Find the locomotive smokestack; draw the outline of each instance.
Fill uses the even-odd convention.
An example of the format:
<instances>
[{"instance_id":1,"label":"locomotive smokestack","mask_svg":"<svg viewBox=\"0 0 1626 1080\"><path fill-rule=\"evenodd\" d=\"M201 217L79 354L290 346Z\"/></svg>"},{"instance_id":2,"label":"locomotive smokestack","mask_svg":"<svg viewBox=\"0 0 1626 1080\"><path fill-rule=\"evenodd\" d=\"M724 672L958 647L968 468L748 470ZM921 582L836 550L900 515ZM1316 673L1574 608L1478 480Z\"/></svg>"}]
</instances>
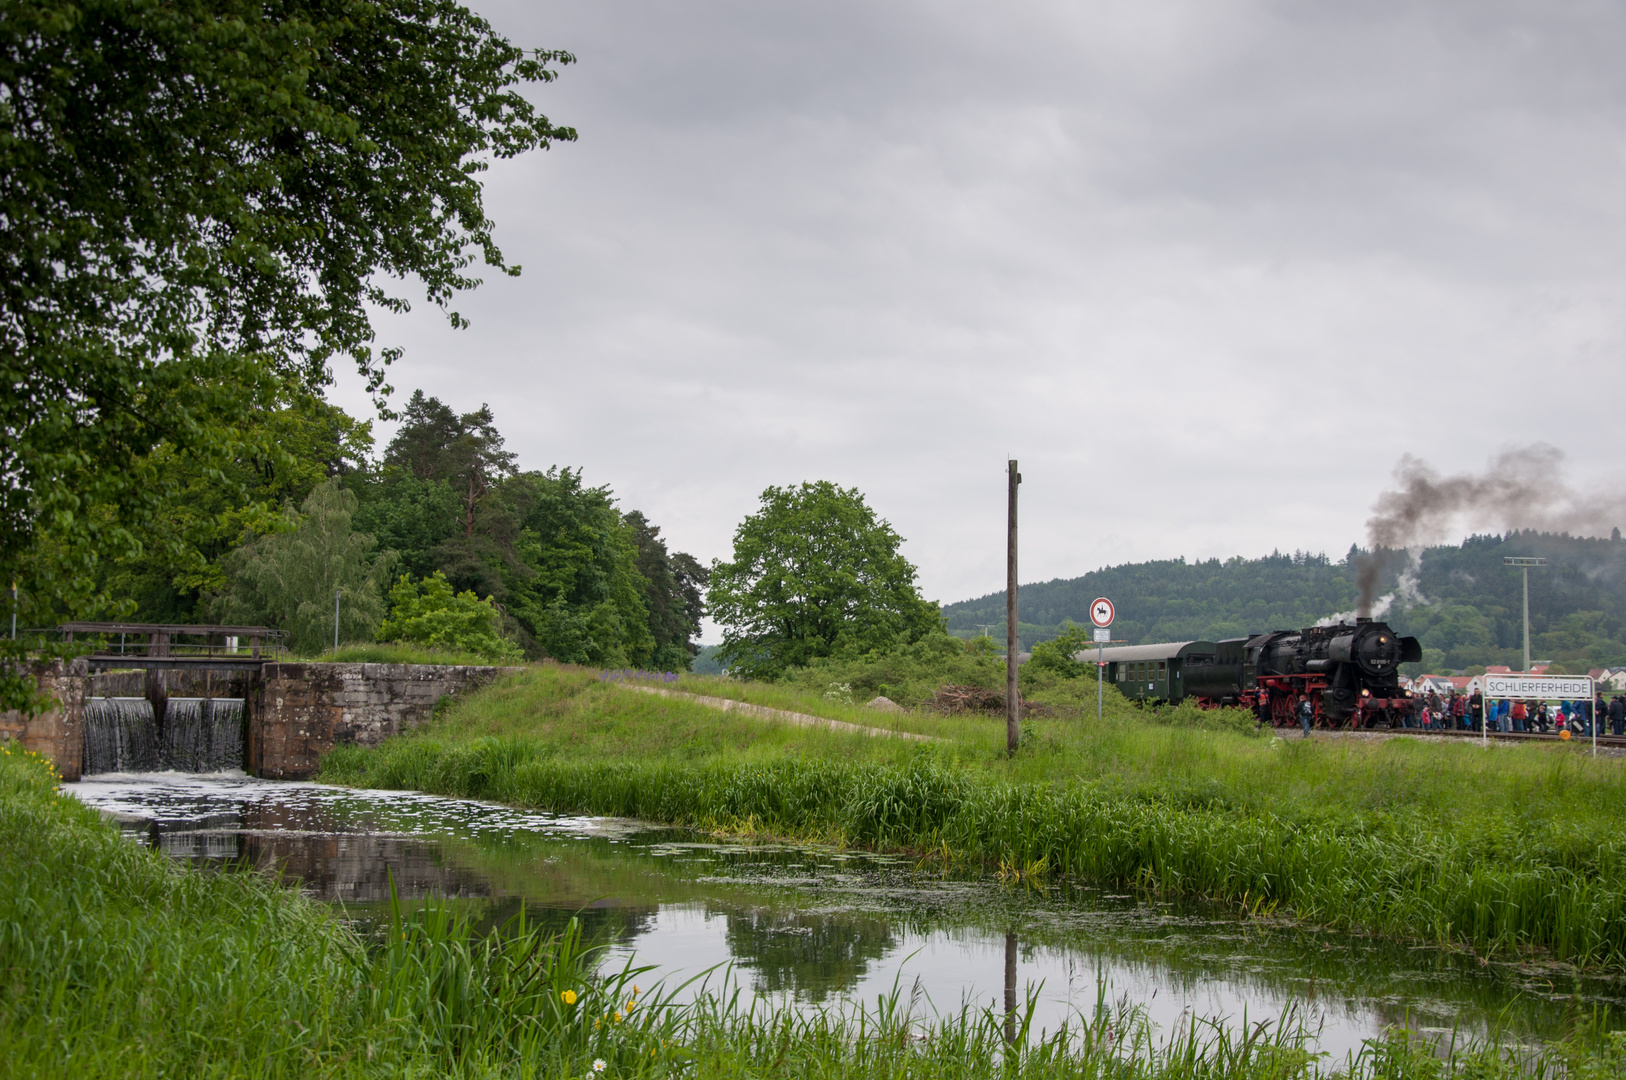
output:
<instances>
[{"instance_id":1,"label":"locomotive smokestack","mask_svg":"<svg viewBox=\"0 0 1626 1080\"><path fill-rule=\"evenodd\" d=\"M1454 524L1507 530L1530 529L1584 536L1609 536L1613 525L1626 518L1626 496L1619 492L1584 494L1569 488L1560 475L1564 454L1555 447L1540 443L1500 453L1482 475L1460 474L1443 478L1422 460L1405 454L1394 471L1398 486L1379 495L1367 524L1370 552L1357 561L1358 615L1370 617L1388 552L1441 542Z\"/></svg>"}]
</instances>

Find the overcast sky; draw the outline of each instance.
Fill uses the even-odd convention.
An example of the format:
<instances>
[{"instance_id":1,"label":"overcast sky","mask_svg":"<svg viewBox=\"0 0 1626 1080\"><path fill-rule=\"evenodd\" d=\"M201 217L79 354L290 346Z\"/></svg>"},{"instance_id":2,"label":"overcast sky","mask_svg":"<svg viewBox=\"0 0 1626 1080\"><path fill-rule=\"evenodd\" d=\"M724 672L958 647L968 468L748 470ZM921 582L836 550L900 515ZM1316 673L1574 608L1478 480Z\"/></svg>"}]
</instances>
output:
<instances>
[{"instance_id":1,"label":"overcast sky","mask_svg":"<svg viewBox=\"0 0 1626 1080\"><path fill-rule=\"evenodd\" d=\"M1572 483L1619 484L1626 437L1626 14L1618 2L1027 2L479 0L473 5L517 44L571 50L580 60L535 99L581 140L492 168L486 194L500 243L524 276L492 279L457 304L473 327L453 332L433 307L378 321L381 343L407 347L392 377L400 400L417 387L464 411L488 401L523 467L578 466L700 558L727 557L733 530L767 485L824 479L859 488L904 537L927 596L949 602L1002 588L1006 457L1022 461L1022 581L1067 577L1120 561L1349 548L1403 452L1447 470L1478 469L1505 446L1544 439L1565 451ZM334 400L364 414L355 379L343 378Z\"/></svg>"}]
</instances>

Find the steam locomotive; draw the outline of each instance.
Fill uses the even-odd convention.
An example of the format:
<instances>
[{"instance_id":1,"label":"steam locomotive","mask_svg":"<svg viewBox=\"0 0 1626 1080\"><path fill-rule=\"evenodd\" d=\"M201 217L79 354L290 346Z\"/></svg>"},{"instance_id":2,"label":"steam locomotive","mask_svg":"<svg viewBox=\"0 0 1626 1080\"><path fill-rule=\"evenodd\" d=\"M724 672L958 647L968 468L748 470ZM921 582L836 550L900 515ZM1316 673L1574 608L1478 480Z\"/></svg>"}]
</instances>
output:
<instances>
[{"instance_id":1,"label":"steam locomotive","mask_svg":"<svg viewBox=\"0 0 1626 1080\"><path fill-rule=\"evenodd\" d=\"M1306 695L1313 704L1318 725L1332 727L1396 726L1415 706L1410 693L1399 686L1398 665L1422 659L1418 639L1398 636L1386 623L1358 617L1357 622L1278 631L1215 642L1192 641L1102 649L1106 679L1132 700L1179 702L1191 697L1206 707L1227 705L1247 707L1279 727L1295 724L1299 696ZM1086 662L1096 657L1082 651L1076 658Z\"/></svg>"}]
</instances>

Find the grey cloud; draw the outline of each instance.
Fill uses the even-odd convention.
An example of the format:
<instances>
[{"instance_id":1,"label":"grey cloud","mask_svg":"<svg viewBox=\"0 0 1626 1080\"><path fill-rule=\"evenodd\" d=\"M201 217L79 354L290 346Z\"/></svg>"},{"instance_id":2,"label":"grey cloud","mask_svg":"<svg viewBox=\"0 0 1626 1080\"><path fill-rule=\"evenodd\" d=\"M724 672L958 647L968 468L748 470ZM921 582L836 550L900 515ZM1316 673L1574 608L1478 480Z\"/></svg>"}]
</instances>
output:
<instances>
[{"instance_id":1,"label":"grey cloud","mask_svg":"<svg viewBox=\"0 0 1626 1080\"><path fill-rule=\"evenodd\" d=\"M1024 580L1071 574L1126 559L1347 547L1404 452L1460 472L1507 444L1545 440L1566 449L1579 483L1609 471L1619 434L1622 262L1626 27L1618 5L1524 3L794 4L582 2L478 5L516 42L574 50L582 61L536 95L550 116L580 128L581 142L492 168L488 207L506 251L527 269L458 301L474 327L454 334L429 311L380 322L382 337L409 350L394 380L468 407L488 399L527 465L581 464L699 556L725 555L732 530L764 485L824 477L859 486L907 538L929 593L950 600L999 587L1004 458L1024 460Z\"/></svg>"}]
</instances>

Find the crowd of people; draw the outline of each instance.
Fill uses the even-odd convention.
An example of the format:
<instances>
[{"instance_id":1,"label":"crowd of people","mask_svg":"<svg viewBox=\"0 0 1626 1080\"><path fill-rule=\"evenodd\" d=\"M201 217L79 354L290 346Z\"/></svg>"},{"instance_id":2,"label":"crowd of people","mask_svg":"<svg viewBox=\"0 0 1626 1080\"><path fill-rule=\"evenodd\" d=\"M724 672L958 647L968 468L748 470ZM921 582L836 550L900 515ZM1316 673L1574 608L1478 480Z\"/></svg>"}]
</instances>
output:
<instances>
[{"instance_id":1,"label":"crowd of people","mask_svg":"<svg viewBox=\"0 0 1626 1080\"><path fill-rule=\"evenodd\" d=\"M1444 697L1432 690L1419 699L1415 714L1402 718L1403 726L1429 730L1461 730L1482 731L1487 724L1490 732L1549 733L1569 732L1576 737L1592 737L1596 723L1598 735L1626 736L1626 698L1618 694L1609 700L1600 692L1594 701L1560 701L1556 702L1497 699L1486 701L1478 690L1467 696L1453 691Z\"/></svg>"}]
</instances>

